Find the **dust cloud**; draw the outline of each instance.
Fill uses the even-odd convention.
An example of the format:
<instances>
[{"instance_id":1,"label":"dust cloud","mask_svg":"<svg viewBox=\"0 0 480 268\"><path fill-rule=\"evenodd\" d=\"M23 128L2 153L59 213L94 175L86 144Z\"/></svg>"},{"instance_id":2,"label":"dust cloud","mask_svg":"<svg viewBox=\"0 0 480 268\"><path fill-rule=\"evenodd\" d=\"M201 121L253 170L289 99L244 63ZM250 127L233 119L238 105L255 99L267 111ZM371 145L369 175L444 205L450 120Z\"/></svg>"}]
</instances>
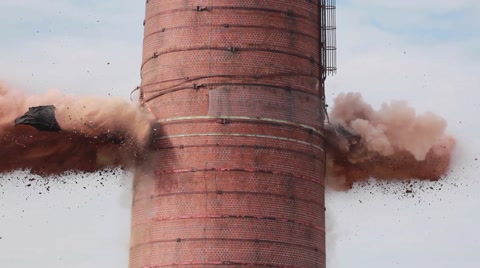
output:
<instances>
[{"instance_id":1,"label":"dust cloud","mask_svg":"<svg viewBox=\"0 0 480 268\"><path fill-rule=\"evenodd\" d=\"M377 111L364 101L359 93L348 93L337 96L330 114L330 123L326 125L327 157L327 184L338 190L350 189L355 182L366 180L372 177L381 180L409 180L413 179L426 180L439 180L449 169L451 154L455 144L455 139L446 133L447 121L432 113L417 115L414 109L410 107L403 101L397 101L382 105Z\"/></svg>"},{"instance_id":2,"label":"dust cloud","mask_svg":"<svg viewBox=\"0 0 480 268\"><path fill-rule=\"evenodd\" d=\"M153 118L138 107L119 98L78 97L67 95L55 90L50 90L44 94L36 96L26 96L19 91L9 88L4 84L0 82L0 172L7 172L19 169L27 169L36 174L46 175L57 174L67 171L94 172L104 168L121 166L130 168L141 155L149 139ZM32 126L22 125L14 126L14 120L28 112L30 106L55 105L55 117L62 131L55 132L39 131Z\"/></svg>"},{"instance_id":3,"label":"dust cloud","mask_svg":"<svg viewBox=\"0 0 480 268\"><path fill-rule=\"evenodd\" d=\"M0 172L7 172L19 169L29 170L33 173L43 175L60 174L67 171L93 172L106 168L118 167L131 168L145 156L152 129L153 116L135 105L118 98L76 97L52 90L37 96L27 96L0 83ZM327 175L327 184L334 189L341 190L349 189L356 182L374 178L385 180L437 180L449 170L451 153L455 145L455 140L445 132L447 124L445 120L431 113L419 115L405 102L400 101L384 104L378 111L364 101L358 92L338 95L330 114L330 123L326 125ZM30 106L54 105L55 117L61 131L40 131L29 125L14 125L15 120L26 113Z\"/></svg>"}]
</instances>

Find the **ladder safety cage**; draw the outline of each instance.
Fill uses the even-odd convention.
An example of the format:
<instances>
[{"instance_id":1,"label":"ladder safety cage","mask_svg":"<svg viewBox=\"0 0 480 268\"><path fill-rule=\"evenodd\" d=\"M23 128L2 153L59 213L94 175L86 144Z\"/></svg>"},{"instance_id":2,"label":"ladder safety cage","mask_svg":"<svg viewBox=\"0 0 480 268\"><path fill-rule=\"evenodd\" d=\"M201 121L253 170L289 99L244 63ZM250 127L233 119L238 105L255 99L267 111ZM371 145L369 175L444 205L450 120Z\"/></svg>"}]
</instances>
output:
<instances>
[{"instance_id":1,"label":"ladder safety cage","mask_svg":"<svg viewBox=\"0 0 480 268\"><path fill-rule=\"evenodd\" d=\"M322 77L324 80L326 76L335 74L337 69L336 50L336 0L319 0L319 18L320 56L320 60L322 71Z\"/></svg>"}]
</instances>

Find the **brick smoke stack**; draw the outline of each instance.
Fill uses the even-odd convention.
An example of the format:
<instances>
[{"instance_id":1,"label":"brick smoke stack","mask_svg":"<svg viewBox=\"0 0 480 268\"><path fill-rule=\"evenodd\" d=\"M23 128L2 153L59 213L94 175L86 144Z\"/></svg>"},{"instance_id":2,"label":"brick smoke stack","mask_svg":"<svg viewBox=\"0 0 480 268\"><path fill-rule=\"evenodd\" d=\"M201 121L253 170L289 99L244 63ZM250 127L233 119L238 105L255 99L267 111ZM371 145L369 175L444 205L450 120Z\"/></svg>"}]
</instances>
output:
<instances>
[{"instance_id":1,"label":"brick smoke stack","mask_svg":"<svg viewBox=\"0 0 480 268\"><path fill-rule=\"evenodd\" d=\"M158 120L150 149L145 161L138 164L135 176L130 257L130 267L209 266L325 267L324 175L325 171L325 159L323 133L324 111L324 76L334 69L329 61L328 30L327 23L334 19L330 16L334 1L241 0L237 1L213 0L207 1L149 0L146 5L146 11L141 94L142 101Z\"/></svg>"}]
</instances>

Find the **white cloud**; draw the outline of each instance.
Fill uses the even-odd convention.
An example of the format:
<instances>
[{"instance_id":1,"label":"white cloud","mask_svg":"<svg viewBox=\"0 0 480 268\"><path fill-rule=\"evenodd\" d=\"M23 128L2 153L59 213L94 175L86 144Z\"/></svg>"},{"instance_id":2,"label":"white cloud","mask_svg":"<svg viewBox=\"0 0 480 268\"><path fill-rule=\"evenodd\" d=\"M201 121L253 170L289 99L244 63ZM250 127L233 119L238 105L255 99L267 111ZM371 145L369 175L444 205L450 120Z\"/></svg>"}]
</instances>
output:
<instances>
[{"instance_id":1,"label":"white cloud","mask_svg":"<svg viewBox=\"0 0 480 268\"><path fill-rule=\"evenodd\" d=\"M4 49L3 53L7 52L3 57L3 64L0 68L1 72L7 81L32 92L41 92L53 87L72 93L83 94L108 94L128 97L129 90L135 88L140 82L139 68L141 59L141 43L124 43L114 40L91 40L73 37L68 38L54 38L35 41ZM30 53L22 53L22 51L33 51Z\"/></svg>"},{"instance_id":2,"label":"white cloud","mask_svg":"<svg viewBox=\"0 0 480 268\"><path fill-rule=\"evenodd\" d=\"M385 8L394 9L407 9L412 10L415 12L422 12L426 11L430 12L443 11L449 11L461 9L467 7L479 7L478 1L472 0L459 0L455 1L447 0L424 0L418 1L412 0L394 1L370 0L354 1L351 1L352 5L358 4L360 5L367 6L371 5Z\"/></svg>"},{"instance_id":3,"label":"white cloud","mask_svg":"<svg viewBox=\"0 0 480 268\"><path fill-rule=\"evenodd\" d=\"M2 60L0 67L0 79L31 92L39 92L52 87L69 92L83 94L105 94L120 95L128 98L129 91L137 86L140 81L139 69L141 58L143 27L143 6L139 5L132 8L131 1L117 1L115 6L112 1L106 1L112 6L109 10L107 3L85 5L74 5L73 2L60 1L53 3L42 1L14 1L0 3L0 13L9 14L12 24L4 28L9 38L0 43L0 56ZM15 15L11 10L21 10L26 16Z\"/></svg>"}]
</instances>

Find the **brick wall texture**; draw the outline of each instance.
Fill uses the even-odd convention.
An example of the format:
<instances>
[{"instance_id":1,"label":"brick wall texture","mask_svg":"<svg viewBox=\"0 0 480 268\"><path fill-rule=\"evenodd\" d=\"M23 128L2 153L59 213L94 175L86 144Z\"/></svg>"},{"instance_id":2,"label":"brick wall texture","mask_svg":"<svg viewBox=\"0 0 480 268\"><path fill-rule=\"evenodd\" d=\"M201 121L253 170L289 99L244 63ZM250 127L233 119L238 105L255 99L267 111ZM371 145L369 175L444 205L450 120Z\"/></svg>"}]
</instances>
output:
<instances>
[{"instance_id":1,"label":"brick wall texture","mask_svg":"<svg viewBox=\"0 0 480 268\"><path fill-rule=\"evenodd\" d=\"M157 118L147 159L138 164L135 176L130 257L130 268L159 267L241 267L248 266L325 268L324 176L323 113L322 103L323 83L319 81L319 57L318 0L147 0L146 7L144 46L141 71L142 79L141 93L144 103Z\"/></svg>"}]
</instances>

